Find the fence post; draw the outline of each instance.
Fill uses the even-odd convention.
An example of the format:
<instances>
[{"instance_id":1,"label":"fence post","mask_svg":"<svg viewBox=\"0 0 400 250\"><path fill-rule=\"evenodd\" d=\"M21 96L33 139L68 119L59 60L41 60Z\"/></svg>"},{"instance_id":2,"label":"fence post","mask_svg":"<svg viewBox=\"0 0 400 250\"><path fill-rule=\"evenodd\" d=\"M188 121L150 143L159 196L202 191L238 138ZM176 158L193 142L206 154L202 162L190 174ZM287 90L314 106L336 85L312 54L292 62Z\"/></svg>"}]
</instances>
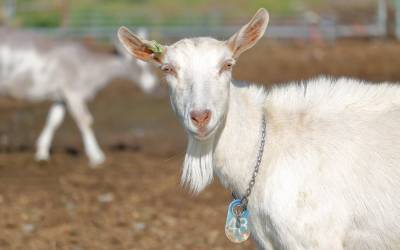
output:
<instances>
[{"instance_id":1,"label":"fence post","mask_svg":"<svg viewBox=\"0 0 400 250\"><path fill-rule=\"evenodd\" d=\"M377 17L378 31L380 36L386 36L387 34L387 0L379 0L378 3Z\"/></svg>"},{"instance_id":2,"label":"fence post","mask_svg":"<svg viewBox=\"0 0 400 250\"><path fill-rule=\"evenodd\" d=\"M5 1L4 2L3 8L4 14L4 21L7 26L10 26L13 22L15 20L16 6L16 0L7 0Z\"/></svg>"},{"instance_id":3,"label":"fence post","mask_svg":"<svg viewBox=\"0 0 400 250\"><path fill-rule=\"evenodd\" d=\"M399 41L400 39L400 0L395 0L396 16L396 18L395 23L396 23L395 27L396 31L395 30L396 34L396 37Z\"/></svg>"}]
</instances>

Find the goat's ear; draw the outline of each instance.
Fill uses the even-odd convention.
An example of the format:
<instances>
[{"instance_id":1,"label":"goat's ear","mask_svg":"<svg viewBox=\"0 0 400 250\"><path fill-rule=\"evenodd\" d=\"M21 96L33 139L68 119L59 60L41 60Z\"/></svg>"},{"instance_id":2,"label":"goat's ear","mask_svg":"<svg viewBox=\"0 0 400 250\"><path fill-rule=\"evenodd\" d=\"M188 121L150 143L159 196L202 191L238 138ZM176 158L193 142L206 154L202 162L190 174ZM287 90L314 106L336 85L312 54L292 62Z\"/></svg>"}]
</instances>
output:
<instances>
[{"instance_id":1,"label":"goat's ear","mask_svg":"<svg viewBox=\"0 0 400 250\"><path fill-rule=\"evenodd\" d=\"M268 24L269 19L269 15L266 9L262 8L257 11L257 12L250 21L250 22L243 26L240 30L227 40L227 44L233 53L233 57L236 58L242 53L250 48L256 44L258 40L262 37L265 31Z\"/></svg>"},{"instance_id":2,"label":"goat's ear","mask_svg":"<svg viewBox=\"0 0 400 250\"><path fill-rule=\"evenodd\" d=\"M135 35L136 34L131 33L129 29L125 27L120 27L118 31L118 37L120 41L128 51L130 53L136 58L148 62L152 62L157 64L161 64L162 55L163 55L165 51L165 46L161 45L154 41L148 41Z\"/></svg>"}]
</instances>

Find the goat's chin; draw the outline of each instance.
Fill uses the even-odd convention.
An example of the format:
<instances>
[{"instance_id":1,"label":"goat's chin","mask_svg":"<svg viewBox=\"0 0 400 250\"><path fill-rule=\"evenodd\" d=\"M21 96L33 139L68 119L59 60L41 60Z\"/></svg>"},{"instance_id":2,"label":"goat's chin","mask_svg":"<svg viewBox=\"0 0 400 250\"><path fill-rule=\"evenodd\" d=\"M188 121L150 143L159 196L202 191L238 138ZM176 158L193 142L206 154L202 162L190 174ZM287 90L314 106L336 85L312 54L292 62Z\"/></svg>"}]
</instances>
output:
<instances>
[{"instance_id":1,"label":"goat's chin","mask_svg":"<svg viewBox=\"0 0 400 250\"><path fill-rule=\"evenodd\" d=\"M203 190L206 186L212 182L213 176L213 136L206 140L199 140L193 137L194 136L189 136L187 149L183 166L183 170L181 180L182 184L190 189L190 191L194 193L198 193Z\"/></svg>"},{"instance_id":2,"label":"goat's chin","mask_svg":"<svg viewBox=\"0 0 400 250\"><path fill-rule=\"evenodd\" d=\"M194 133L190 136L193 136L195 140L196 140L203 143L209 140L210 140L211 136L212 138L214 134L212 130L211 132L210 132L203 134Z\"/></svg>"},{"instance_id":3,"label":"goat's chin","mask_svg":"<svg viewBox=\"0 0 400 250\"><path fill-rule=\"evenodd\" d=\"M217 123L217 125L206 131L202 131L202 132L195 130L197 131L195 131L188 129L188 134L193 137L193 139L203 142L210 141L211 138L211 141L213 136L214 138L215 133L219 127Z\"/></svg>"}]
</instances>

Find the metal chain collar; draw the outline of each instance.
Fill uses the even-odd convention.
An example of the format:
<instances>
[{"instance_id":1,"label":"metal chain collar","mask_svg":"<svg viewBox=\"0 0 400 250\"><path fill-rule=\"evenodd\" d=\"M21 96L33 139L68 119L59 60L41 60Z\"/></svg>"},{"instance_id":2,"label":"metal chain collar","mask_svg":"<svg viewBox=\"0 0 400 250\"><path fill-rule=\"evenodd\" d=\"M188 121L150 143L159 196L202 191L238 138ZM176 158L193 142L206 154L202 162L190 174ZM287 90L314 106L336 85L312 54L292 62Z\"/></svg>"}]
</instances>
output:
<instances>
[{"instance_id":1,"label":"metal chain collar","mask_svg":"<svg viewBox=\"0 0 400 250\"><path fill-rule=\"evenodd\" d=\"M247 209L248 199L250 195L255 184L255 180L258 174L260 165L261 163L264 150L266 131L266 122L264 114L262 117L262 121L261 136L260 146L258 150L257 159L251 179L246 190L245 194L240 200L242 211L244 211ZM232 194L235 199L237 197L233 192Z\"/></svg>"}]
</instances>

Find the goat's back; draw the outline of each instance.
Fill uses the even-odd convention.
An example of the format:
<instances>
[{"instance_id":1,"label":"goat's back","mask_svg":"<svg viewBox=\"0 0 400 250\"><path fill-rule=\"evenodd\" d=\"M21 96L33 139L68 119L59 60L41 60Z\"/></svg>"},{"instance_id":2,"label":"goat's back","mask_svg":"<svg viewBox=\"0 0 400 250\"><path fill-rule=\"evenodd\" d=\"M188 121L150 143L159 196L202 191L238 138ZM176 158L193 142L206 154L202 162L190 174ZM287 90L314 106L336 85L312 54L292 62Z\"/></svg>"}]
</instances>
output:
<instances>
[{"instance_id":1,"label":"goat's back","mask_svg":"<svg viewBox=\"0 0 400 250\"><path fill-rule=\"evenodd\" d=\"M83 46L76 42L52 40L38 34L26 31L18 31L7 29L0 29L0 60L0 95L8 95L13 97L32 100L53 99L60 99L60 84L69 83L76 81L75 77L79 74L79 67L85 64L85 60L91 58L88 51Z\"/></svg>"}]
</instances>

